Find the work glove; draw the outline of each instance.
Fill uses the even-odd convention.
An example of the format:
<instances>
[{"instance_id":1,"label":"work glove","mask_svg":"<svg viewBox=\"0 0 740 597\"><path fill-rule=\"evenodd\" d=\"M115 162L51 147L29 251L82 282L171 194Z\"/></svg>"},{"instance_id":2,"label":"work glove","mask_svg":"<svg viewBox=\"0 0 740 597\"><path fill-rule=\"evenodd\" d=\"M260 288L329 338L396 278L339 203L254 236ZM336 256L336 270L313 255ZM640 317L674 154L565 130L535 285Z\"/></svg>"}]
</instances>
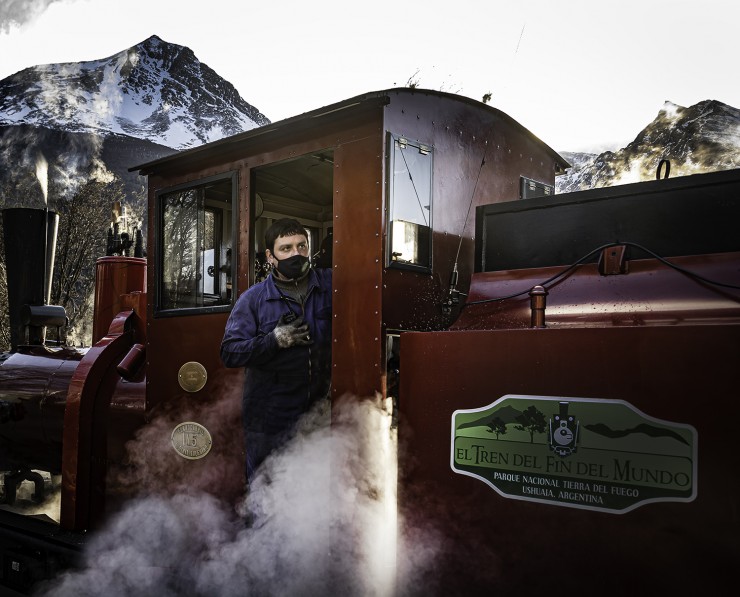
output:
<instances>
[{"instance_id":1,"label":"work glove","mask_svg":"<svg viewBox=\"0 0 740 597\"><path fill-rule=\"evenodd\" d=\"M311 344L309 332L309 327L301 317L296 318L294 314L283 314L280 318L273 332L279 348L287 348L296 345L307 345Z\"/></svg>"}]
</instances>

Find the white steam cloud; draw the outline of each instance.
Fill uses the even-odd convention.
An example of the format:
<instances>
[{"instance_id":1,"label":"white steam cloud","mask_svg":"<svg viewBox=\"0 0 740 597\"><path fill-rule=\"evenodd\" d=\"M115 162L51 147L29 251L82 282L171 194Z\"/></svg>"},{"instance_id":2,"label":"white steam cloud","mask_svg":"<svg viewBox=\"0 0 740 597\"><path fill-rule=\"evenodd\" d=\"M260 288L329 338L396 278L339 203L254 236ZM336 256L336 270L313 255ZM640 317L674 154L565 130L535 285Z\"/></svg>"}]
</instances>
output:
<instances>
[{"instance_id":1,"label":"white steam cloud","mask_svg":"<svg viewBox=\"0 0 740 597\"><path fill-rule=\"evenodd\" d=\"M396 443L390 415L378 400L348 399L331 408L327 400L303 418L297 436L265 462L246 497L234 509L217 489L226 468L214 442L212 453L195 463L205 479L179 483L174 494L156 490L133 501L89 542L82 569L68 573L44 589L44 595L79 597L104 593L109 597L190 595L194 596L295 595L352 595L375 596L423 594L436 554L433 529L410 528L396 516ZM155 431L145 430L131 447L134 453L148 444L147 457L138 457L135 478L163 490L173 476L161 468L173 453L168 434L162 435L175 418L154 424ZM240 400L231 398L215 406L214 419L238 421ZM243 523L247 511L255 518L251 527ZM206 416L214 410L213 405L201 412ZM213 456L212 466L201 466Z\"/></svg>"},{"instance_id":2,"label":"white steam cloud","mask_svg":"<svg viewBox=\"0 0 740 597\"><path fill-rule=\"evenodd\" d=\"M26 24L41 14L53 3L62 0L3 0L0 4L0 33L8 32L12 26L18 26Z\"/></svg>"},{"instance_id":3,"label":"white steam cloud","mask_svg":"<svg viewBox=\"0 0 740 597\"><path fill-rule=\"evenodd\" d=\"M84 181L90 179L105 183L111 182L115 177L107 168L102 158L104 135L96 113L109 114L121 101L121 93L115 84L115 78L108 69L100 86L100 93L93 95L94 111L85 108L90 100L89 95L74 85L61 85L60 81L73 80L82 75L80 64L59 65L57 70L44 66L35 67L39 77L39 99L52 123L58 123L60 127L71 126L77 128L80 133L89 133L69 137L68 147L57 156L57 171L56 180L60 195L68 197L73 196Z\"/></svg>"},{"instance_id":4,"label":"white steam cloud","mask_svg":"<svg viewBox=\"0 0 740 597\"><path fill-rule=\"evenodd\" d=\"M39 182L43 195L45 203L48 203L48 163L43 154L39 154L36 161L36 176Z\"/></svg>"}]
</instances>

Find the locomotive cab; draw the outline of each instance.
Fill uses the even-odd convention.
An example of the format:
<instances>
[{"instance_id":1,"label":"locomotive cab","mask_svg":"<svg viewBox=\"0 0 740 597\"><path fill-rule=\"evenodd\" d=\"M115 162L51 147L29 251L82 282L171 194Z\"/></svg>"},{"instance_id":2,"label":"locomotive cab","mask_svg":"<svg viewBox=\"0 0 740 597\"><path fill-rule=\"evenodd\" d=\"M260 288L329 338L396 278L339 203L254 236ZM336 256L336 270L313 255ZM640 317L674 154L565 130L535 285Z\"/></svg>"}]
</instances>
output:
<instances>
[{"instance_id":1,"label":"locomotive cab","mask_svg":"<svg viewBox=\"0 0 740 597\"><path fill-rule=\"evenodd\" d=\"M156 291L149 307L147 347L148 372L147 405L154 409L159 401L199 400L222 391L222 386L239 387L239 372L224 370L219 361L219 343L230 308L240 293L266 276L263 233L275 219L288 216L299 220L309 232L313 265L333 269L333 395L387 396L388 364L396 355L398 337L403 331L444 329L456 318L459 298L467 291L474 267L473 216L477 204L516 199L536 188L552 193L555 176L568 165L557 154L511 118L489 106L452 94L403 88L367 94L133 168L148 177L151 223L149 245L159 247L147 284ZM197 362L204 381L195 391L183 390L178 381L178 370L188 363ZM204 233L194 232L195 224L182 228L193 237L187 244L171 236L185 208L203 212L187 218L200 223ZM208 204L221 206L211 216ZM188 196L189 207L180 204Z\"/></svg>"},{"instance_id":2,"label":"locomotive cab","mask_svg":"<svg viewBox=\"0 0 740 597\"><path fill-rule=\"evenodd\" d=\"M313 265L333 269L331 396L396 397L399 337L407 331L445 330L455 319L474 270L474 215L476 206L553 192L555 176L568 165L560 156L509 116L491 107L454 94L403 88L370 93L131 168L148 178L148 257L105 257L98 260L92 346L76 361L53 409L45 404L43 412L55 419L59 440L47 456L59 464L62 480L60 519L55 532L81 533L98 528L112 511L140 488L149 492L206 491L232 501L244 494L244 461L241 416L242 371L222 367L219 351L227 318L238 296L266 276L264 234L272 222L282 217L294 217L307 228ZM145 480L129 474L138 469L148 471Z\"/></svg>"}]
</instances>

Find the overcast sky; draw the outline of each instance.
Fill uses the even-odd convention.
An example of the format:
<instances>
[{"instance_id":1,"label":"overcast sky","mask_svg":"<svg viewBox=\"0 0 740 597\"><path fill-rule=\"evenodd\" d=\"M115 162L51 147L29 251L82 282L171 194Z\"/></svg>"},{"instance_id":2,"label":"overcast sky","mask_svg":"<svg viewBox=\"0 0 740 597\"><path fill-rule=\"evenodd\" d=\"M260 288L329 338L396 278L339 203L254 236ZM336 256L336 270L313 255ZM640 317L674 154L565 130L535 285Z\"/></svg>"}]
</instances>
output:
<instances>
[{"instance_id":1,"label":"overcast sky","mask_svg":"<svg viewBox=\"0 0 740 597\"><path fill-rule=\"evenodd\" d=\"M411 78L422 87L458 93L480 100L485 93L492 93L491 104L510 115L559 152L622 147L655 117L666 100L685 106L712 98L740 108L740 79L738 75L740 0L377 0L357 2L353 0L205 0L0 0L0 79L36 64L86 61L111 56L155 34L166 41L190 47L198 58L235 86L244 99L275 121L366 92L405 85Z\"/></svg>"}]
</instances>

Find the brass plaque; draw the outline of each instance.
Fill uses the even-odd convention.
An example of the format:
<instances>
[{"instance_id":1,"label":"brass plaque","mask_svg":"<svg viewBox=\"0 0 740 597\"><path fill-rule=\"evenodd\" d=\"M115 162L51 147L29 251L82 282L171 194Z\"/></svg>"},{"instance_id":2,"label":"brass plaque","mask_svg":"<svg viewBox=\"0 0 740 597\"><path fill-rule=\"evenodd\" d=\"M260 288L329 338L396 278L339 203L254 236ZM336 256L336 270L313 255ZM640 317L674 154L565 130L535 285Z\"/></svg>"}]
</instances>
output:
<instances>
[{"instance_id":1,"label":"brass plaque","mask_svg":"<svg viewBox=\"0 0 740 597\"><path fill-rule=\"evenodd\" d=\"M175 427L171 436L171 442L173 447L178 454L187 459L192 460L200 459L207 455L211 448L212 444L212 439L210 434L206 428L198 423L194 422L183 422Z\"/></svg>"},{"instance_id":2,"label":"brass plaque","mask_svg":"<svg viewBox=\"0 0 740 597\"><path fill-rule=\"evenodd\" d=\"M203 388L207 380L207 373L205 368L198 362L192 361L183 364L178 373L178 381L183 390L193 393L197 392Z\"/></svg>"}]
</instances>

